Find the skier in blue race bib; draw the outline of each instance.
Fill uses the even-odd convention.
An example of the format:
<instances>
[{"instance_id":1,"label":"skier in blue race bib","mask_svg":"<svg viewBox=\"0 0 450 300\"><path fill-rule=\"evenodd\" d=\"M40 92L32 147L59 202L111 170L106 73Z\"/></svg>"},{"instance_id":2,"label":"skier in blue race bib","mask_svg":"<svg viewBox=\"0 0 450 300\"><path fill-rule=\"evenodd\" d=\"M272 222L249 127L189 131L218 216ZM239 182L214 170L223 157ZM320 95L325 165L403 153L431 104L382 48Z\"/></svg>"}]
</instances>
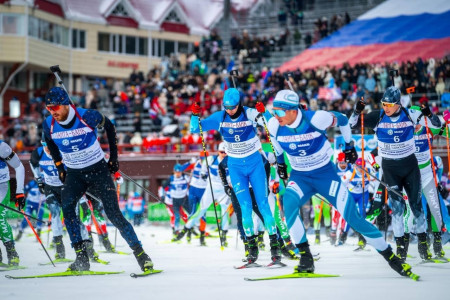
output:
<instances>
[{"instance_id":1,"label":"skier in blue race bib","mask_svg":"<svg viewBox=\"0 0 450 300\"><path fill-rule=\"evenodd\" d=\"M422 259L431 259L431 254L428 248L426 229L427 231L427 224L421 201L422 194L421 177L418 160L415 154L416 148L414 133L416 124L424 126L426 120L430 128L441 128L441 123L438 117L432 114L429 107L425 105L418 110L404 108L401 104L401 91L392 85L386 91L381 100L383 110L375 110L364 116L365 128L371 128L375 131L378 141L378 154L382 157L381 166L385 183L397 191L399 195L389 192L393 213L392 220L393 230L397 246L397 254L406 260L407 252L405 230L403 220L403 216L405 209L405 201L401 195L403 188L408 196L409 205L415 218L418 241L418 250ZM360 115L365 107L365 103L362 99L357 102L349 121L352 127L357 127L360 123Z\"/></svg>"},{"instance_id":2,"label":"skier in blue race bib","mask_svg":"<svg viewBox=\"0 0 450 300\"><path fill-rule=\"evenodd\" d=\"M192 110L193 114L190 126L192 133L200 133L200 125L204 132L211 130L218 130L224 140L228 157L228 164L230 177L233 189L239 202L242 212L242 221L244 230L249 242L248 246L249 250L248 263L254 263L258 257L258 249L252 221L252 203L249 188L249 183L253 188L258 207L265 221L265 226L270 238L272 262L281 260L280 251L280 246L277 238L275 221L270 209L268 202L268 189L267 180L261 155L261 144L255 129L256 122L262 122L261 118L257 119L260 113L255 109L246 107L241 104L239 91L234 88L229 88L224 92L223 105L226 110L215 112L210 116L200 121L199 116L201 109L197 103L193 103Z\"/></svg>"},{"instance_id":3,"label":"skier in blue race bib","mask_svg":"<svg viewBox=\"0 0 450 300\"><path fill-rule=\"evenodd\" d=\"M343 114L337 112L317 111L305 111L299 109L299 98L297 94L289 90L282 90L276 94L273 104L273 112L275 116L269 119L268 128L277 157L279 175L283 179L287 179L287 167L284 160L284 153L286 153L292 168L284 197L284 206L287 224L301 256L299 264L295 270L300 273L314 272L314 262L299 214L299 208L316 193L320 194L338 209L349 225L364 236L368 243L372 245L388 262L393 269L403 276L412 276L411 267L403 262L394 253L375 226L366 221L357 211L355 202L338 175L335 166L331 161L333 151L325 133L326 129L338 126L345 140L345 150L346 160L353 164L358 156L351 142L351 132L348 120ZM259 112L265 111L263 106Z\"/></svg>"},{"instance_id":4,"label":"skier in blue race bib","mask_svg":"<svg viewBox=\"0 0 450 300\"><path fill-rule=\"evenodd\" d=\"M116 131L110 120L95 110L78 108L70 104L70 100L65 90L60 87L54 87L49 90L45 98L46 107L51 114L44 122L43 127L46 142L57 170L59 178L64 185L62 189L62 208L66 226L73 246L76 253L76 260L69 266L69 270L83 271L90 269L89 259L86 250L85 242L80 233L80 221L76 213L76 204L84 193L88 192L102 201L106 214L111 222L116 226L125 240L133 251L139 265L143 271L151 270L153 266L151 259L145 252L132 226L123 216L119 208L115 187L111 175L119 171ZM97 139L96 128L104 128L108 138L110 154L110 158L107 163L104 158L104 154Z\"/></svg>"}]
</instances>

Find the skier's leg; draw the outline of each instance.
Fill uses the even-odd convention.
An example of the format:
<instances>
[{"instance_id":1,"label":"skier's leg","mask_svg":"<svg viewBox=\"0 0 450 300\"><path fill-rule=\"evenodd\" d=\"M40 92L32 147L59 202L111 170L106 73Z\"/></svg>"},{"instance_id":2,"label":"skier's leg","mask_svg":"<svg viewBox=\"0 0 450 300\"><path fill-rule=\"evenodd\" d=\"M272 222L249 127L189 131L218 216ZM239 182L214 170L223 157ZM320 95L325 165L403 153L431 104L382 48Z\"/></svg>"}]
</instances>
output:
<instances>
[{"instance_id":1,"label":"skier's leg","mask_svg":"<svg viewBox=\"0 0 450 300\"><path fill-rule=\"evenodd\" d=\"M0 237L4 244L5 243L10 242L14 243L14 240L11 226L8 223L6 217L8 210L8 209L2 206L0 206ZM7 182L2 182L4 183L0 183L0 195L1 203L4 205L9 206L10 204L10 190L9 183Z\"/></svg>"},{"instance_id":2,"label":"skier's leg","mask_svg":"<svg viewBox=\"0 0 450 300\"><path fill-rule=\"evenodd\" d=\"M268 189L267 180L263 180L265 179L264 167L263 164L255 164L250 174L250 182L251 182L258 208L262 215L264 220L264 224L267 231L269 235L276 234L276 226L274 218L269 206L268 199Z\"/></svg>"}]
</instances>

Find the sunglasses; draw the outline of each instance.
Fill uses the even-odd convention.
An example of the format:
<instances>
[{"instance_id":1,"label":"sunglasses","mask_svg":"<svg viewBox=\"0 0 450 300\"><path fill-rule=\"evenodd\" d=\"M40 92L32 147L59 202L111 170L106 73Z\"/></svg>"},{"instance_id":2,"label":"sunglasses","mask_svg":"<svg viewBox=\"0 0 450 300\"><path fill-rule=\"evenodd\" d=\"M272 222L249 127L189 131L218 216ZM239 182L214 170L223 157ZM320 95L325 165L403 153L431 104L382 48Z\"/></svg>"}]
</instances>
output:
<instances>
[{"instance_id":1,"label":"sunglasses","mask_svg":"<svg viewBox=\"0 0 450 300\"><path fill-rule=\"evenodd\" d=\"M239 105L230 106L226 106L224 105L225 110L233 110Z\"/></svg>"},{"instance_id":2,"label":"sunglasses","mask_svg":"<svg viewBox=\"0 0 450 300\"><path fill-rule=\"evenodd\" d=\"M276 116L280 117L284 117L286 115L286 111L284 110L280 110L276 109L278 110L273 110L273 112Z\"/></svg>"},{"instance_id":3,"label":"sunglasses","mask_svg":"<svg viewBox=\"0 0 450 300\"><path fill-rule=\"evenodd\" d=\"M219 154L226 154L226 152L224 151L219 151Z\"/></svg>"},{"instance_id":4,"label":"sunglasses","mask_svg":"<svg viewBox=\"0 0 450 300\"><path fill-rule=\"evenodd\" d=\"M393 103L381 102L383 107L389 107L390 108L395 106L397 104Z\"/></svg>"},{"instance_id":5,"label":"sunglasses","mask_svg":"<svg viewBox=\"0 0 450 300\"><path fill-rule=\"evenodd\" d=\"M62 105L53 105L49 106L46 106L47 110L55 112L61 109Z\"/></svg>"}]
</instances>

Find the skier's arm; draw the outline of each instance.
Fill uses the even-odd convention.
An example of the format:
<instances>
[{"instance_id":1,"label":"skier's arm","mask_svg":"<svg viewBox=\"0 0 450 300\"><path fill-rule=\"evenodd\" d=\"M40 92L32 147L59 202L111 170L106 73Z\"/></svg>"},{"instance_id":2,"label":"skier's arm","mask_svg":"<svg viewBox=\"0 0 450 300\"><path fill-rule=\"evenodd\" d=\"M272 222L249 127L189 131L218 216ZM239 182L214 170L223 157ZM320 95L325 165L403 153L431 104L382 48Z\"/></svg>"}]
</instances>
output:
<instances>
[{"instance_id":1,"label":"skier's arm","mask_svg":"<svg viewBox=\"0 0 450 300\"><path fill-rule=\"evenodd\" d=\"M226 176L226 163L227 159L225 157L219 164L219 174L223 185L226 186L228 185L228 182Z\"/></svg>"},{"instance_id":2,"label":"skier's arm","mask_svg":"<svg viewBox=\"0 0 450 300\"><path fill-rule=\"evenodd\" d=\"M279 124L277 119L273 117L273 118L269 119L267 126L270 135L270 139L275 151L275 155L277 160L277 163L282 164L284 164L284 151L281 146L276 139L276 135L279 127Z\"/></svg>"},{"instance_id":3,"label":"skier's arm","mask_svg":"<svg viewBox=\"0 0 450 300\"><path fill-rule=\"evenodd\" d=\"M87 110L83 116L83 120L92 128L100 128L98 129L104 128L108 139L109 148L110 156L110 161L117 161L118 159L117 137L115 127L109 119L99 112L95 110Z\"/></svg>"},{"instance_id":4,"label":"skier's arm","mask_svg":"<svg viewBox=\"0 0 450 300\"><path fill-rule=\"evenodd\" d=\"M246 114L248 119L253 121L257 123L262 126L264 126L264 122L267 124L268 120L272 118L274 118L273 117L267 109L266 109L264 113L259 113L256 109L252 108L246 108ZM266 119L263 121L263 118Z\"/></svg>"},{"instance_id":5,"label":"skier's arm","mask_svg":"<svg viewBox=\"0 0 450 300\"><path fill-rule=\"evenodd\" d=\"M24 185L25 174L25 170L24 167L16 153L15 153L7 143L1 141L0 146L0 157L5 161L12 167L15 169L16 175L17 186L16 193L19 194L23 193Z\"/></svg>"},{"instance_id":6,"label":"skier's arm","mask_svg":"<svg viewBox=\"0 0 450 300\"><path fill-rule=\"evenodd\" d=\"M50 133L50 129L48 127L47 122L44 122L43 126L44 134L44 138L51 155L55 164L62 161L62 157L58 147L51 137Z\"/></svg>"},{"instance_id":7,"label":"skier's arm","mask_svg":"<svg viewBox=\"0 0 450 300\"><path fill-rule=\"evenodd\" d=\"M311 120L311 124L315 126L318 129L323 131L329 128L339 126L341 132L346 143L350 143L352 135L351 130L348 119L345 115L339 112L331 111L331 112L320 110L314 114Z\"/></svg>"},{"instance_id":8,"label":"skier's arm","mask_svg":"<svg viewBox=\"0 0 450 300\"><path fill-rule=\"evenodd\" d=\"M381 112L379 111L381 110L374 110L368 114L364 114L364 125L366 128L370 128L372 129L376 127L379 121ZM361 126L360 114L359 116L357 113L356 115L354 111L349 119L349 123L351 128L356 128Z\"/></svg>"},{"instance_id":9,"label":"skier's arm","mask_svg":"<svg viewBox=\"0 0 450 300\"><path fill-rule=\"evenodd\" d=\"M200 131L199 124L201 124L203 132L205 132L211 130L218 130L220 126L220 122L222 121L225 111L219 111L214 113L210 116L200 121L198 116L194 115L191 116L190 125L190 129L191 133L199 133Z\"/></svg>"},{"instance_id":10,"label":"skier's arm","mask_svg":"<svg viewBox=\"0 0 450 300\"><path fill-rule=\"evenodd\" d=\"M41 177L40 169L39 164L40 157L39 156L38 149L40 148L35 148L31 154L30 161L30 166L34 176L37 179ZM43 148L42 151L44 151Z\"/></svg>"},{"instance_id":11,"label":"skier's arm","mask_svg":"<svg viewBox=\"0 0 450 300\"><path fill-rule=\"evenodd\" d=\"M423 115L421 111L416 110L412 109L408 109L408 113L413 121L417 124L417 120L420 118L419 123L418 121L419 124L424 126L426 125L425 120L425 118L429 118L427 123L429 128L436 128L440 129L442 125L440 120L437 115L431 113L431 117L427 117Z\"/></svg>"}]
</instances>

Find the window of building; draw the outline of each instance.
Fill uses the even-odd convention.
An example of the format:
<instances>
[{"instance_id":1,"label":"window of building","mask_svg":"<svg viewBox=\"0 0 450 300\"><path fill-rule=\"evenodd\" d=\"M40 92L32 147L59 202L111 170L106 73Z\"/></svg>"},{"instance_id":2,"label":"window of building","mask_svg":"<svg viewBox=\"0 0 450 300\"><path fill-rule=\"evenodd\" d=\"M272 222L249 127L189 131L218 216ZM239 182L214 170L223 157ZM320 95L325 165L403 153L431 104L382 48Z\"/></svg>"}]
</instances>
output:
<instances>
[{"instance_id":1,"label":"window of building","mask_svg":"<svg viewBox=\"0 0 450 300\"><path fill-rule=\"evenodd\" d=\"M138 55L147 56L148 54L148 39L146 38L138 38Z\"/></svg>"},{"instance_id":2,"label":"window of building","mask_svg":"<svg viewBox=\"0 0 450 300\"><path fill-rule=\"evenodd\" d=\"M112 15L122 17L128 17L129 15L128 11L127 11L122 3L119 3L114 9L111 14Z\"/></svg>"},{"instance_id":3,"label":"window of building","mask_svg":"<svg viewBox=\"0 0 450 300\"><path fill-rule=\"evenodd\" d=\"M130 36L125 36L125 53L128 54L136 54L136 45L137 41L136 37Z\"/></svg>"},{"instance_id":4,"label":"window of building","mask_svg":"<svg viewBox=\"0 0 450 300\"><path fill-rule=\"evenodd\" d=\"M102 51L109 52L110 50L110 35L106 33L99 33L98 36L98 51Z\"/></svg>"},{"instance_id":5,"label":"window of building","mask_svg":"<svg viewBox=\"0 0 450 300\"><path fill-rule=\"evenodd\" d=\"M72 48L77 49L85 49L86 47L86 40L85 42L86 37L85 32L84 30L76 29L72 29Z\"/></svg>"},{"instance_id":6,"label":"window of building","mask_svg":"<svg viewBox=\"0 0 450 300\"><path fill-rule=\"evenodd\" d=\"M182 53L186 54L189 53L189 43L185 42L178 42L178 53Z\"/></svg>"},{"instance_id":7,"label":"window of building","mask_svg":"<svg viewBox=\"0 0 450 300\"><path fill-rule=\"evenodd\" d=\"M4 34L17 35L21 35L19 36L25 35L25 19L23 15L17 14L0 14L0 33Z\"/></svg>"},{"instance_id":8,"label":"window of building","mask_svg":"<svg viewBox=\"0 0 450 300\"><path fill-rule=\"evenodd\" d=\"M183 23L181 19L178 15L175 10L172 10L167 16L164 21L166 22L177 23Z\"/></svg>"},{"instance_id":9,"label":"window of building","mask_svg":"<svg viewBox=\"0 0 450 300\"><path fill-rule=\"evenodd\" d=\"M144 56L148 55L148 39L132 36L128 36L116 34L102 33L98 33L98 51L101 51L115 53L122 53L132 55L140 55Z\"/></svg>"},{"instance_id":10,"label":"window of building","mask_svg":"<svg viewBox=\"0 0 450 300\"><path fill-rule=\"evenodd\" d=\"M29 36L37 38L39 37L39 19L30 16L29 19L29 25L28 32Z\"/></svg>"},{"instance_id":11,"label":"window of building","mask_svg":"<svg viewBox=\"0 0 450 300\"><path fill-rule=\"evenodd\" d=\"M175 53L175 42L173 41L167 40L163 40L161 44L162 44L163 48L162 46L161 52L164 56L168 56L168 58L171 54Z\"/></svg>"}]
</instances>

